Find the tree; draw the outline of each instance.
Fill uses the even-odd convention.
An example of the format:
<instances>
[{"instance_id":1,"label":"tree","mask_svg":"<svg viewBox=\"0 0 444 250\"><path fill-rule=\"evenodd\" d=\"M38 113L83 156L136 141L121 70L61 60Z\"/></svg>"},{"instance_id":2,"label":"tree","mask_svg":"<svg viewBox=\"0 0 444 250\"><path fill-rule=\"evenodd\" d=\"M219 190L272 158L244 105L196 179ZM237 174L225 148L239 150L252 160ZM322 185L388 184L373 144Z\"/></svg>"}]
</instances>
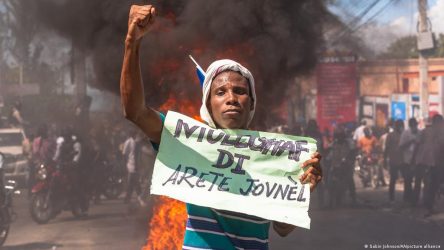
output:
<instances>
[{"instance_id":1,"label":"tree","mask_svg":"<svg viewBox=\"0 0 444 250\"><path fill-rule=\"evenodd\" d=\"M383 53L382 53L380 57L386 59L399 59L418 58L418 52L417 47L416 36L406 36L398 39L388 46L387 50Z\"/></svg>"},{"instance_id":2,"label":"tree","mask_svg":"<svg viewBox=\"0 0 444 250\"><path fill-rule=\"evenodd\" d=\"M26 66L31 64L30 46L38 30L38 23L28 13L35 5L30 2L26 1L2 0L1 3L6 10L5 18L6 22L6 26L9 31L10 37L13 41L10 47L8 48L10 52L14 57L19 64Z\"/></svg>"},{"instance_id":3,"label":"tree","mask_svg":"<svg viewBox=\"0 0 444 250\"><path fill-rule=\"evenodd\" d=\"M418 58L419 56L417 48L417 38L414 34L409 36L405 36L398 39L391 44L389 46L386 51L379 56L380 58L387 59L401 59ZM444 57L444 34L434 35L435 41L435 48L431 50L424 52L427 56L433 58L440 57Z\"/></svg>"},{"instance_id":4,"label":"tree","mask_svg":"<svg viewBox=\"0 0 444 250\"><path fill-rule=\"evenodd\" d=\"M436 45L436 51L435 53L437 57L444 57L444 34L440 33L442 34L439 34L436 40L435 47Z\"/></svg>"},{"instance_id":5,"label":"tree","mask_svg":"<svg viewBox=\"0 0 444 250\"><path fill-rule=\"evenodd\" d=\"M23 79L25 83L35 83L40 84L40 93L50 93L55 91L54 85L56 75L56 71L40 60L44 47L42 43L38 38L40 32L44 31L44 27L31 15L32 11L36 10L37 3L25 1L7 0L0 0L0 24L5 28L0 31L1 56L17 64L15 69L6 70L11 76L8 83L15 83L14 79L19 78L13 76L17 75L19 67L23 72ZM0 65L5 68L8 65Z\"/></svg>"}]
</instances>

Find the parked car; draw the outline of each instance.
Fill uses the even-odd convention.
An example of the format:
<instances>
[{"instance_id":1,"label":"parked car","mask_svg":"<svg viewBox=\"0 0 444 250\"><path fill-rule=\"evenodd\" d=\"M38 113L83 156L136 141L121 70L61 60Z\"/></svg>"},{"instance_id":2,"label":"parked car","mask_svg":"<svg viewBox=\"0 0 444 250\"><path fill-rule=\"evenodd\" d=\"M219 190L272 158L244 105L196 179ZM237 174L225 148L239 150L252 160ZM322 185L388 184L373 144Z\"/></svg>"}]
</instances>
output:
<instances>
[{"instance_id":1,"label":"parked car","mask_svg":"<svg viewBox=\"0 0 444 250\"><path fill-rule=\"evenodd\" d=\"M23 144L26 138L24 133L22 129L18 128L0 128L0 152L5 156L4 163L4 168L5 178L17 181L18 185L22 186L26 184L29 176L28 163L27 159L23 153Z\"/></svg>"}]
</instances>

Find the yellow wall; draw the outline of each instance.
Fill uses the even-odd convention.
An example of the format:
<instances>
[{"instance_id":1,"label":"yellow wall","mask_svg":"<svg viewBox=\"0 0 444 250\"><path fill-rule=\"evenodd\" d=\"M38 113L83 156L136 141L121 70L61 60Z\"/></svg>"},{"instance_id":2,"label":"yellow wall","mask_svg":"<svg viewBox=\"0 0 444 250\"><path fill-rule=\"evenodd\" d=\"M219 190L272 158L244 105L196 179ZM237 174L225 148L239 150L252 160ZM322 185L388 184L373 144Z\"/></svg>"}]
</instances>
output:
<instances>
[{"instance_id":1,"label":"yellow wall","mask_svg":"<svg viewBox=\"0 0 444 250\"><path fill-rule=\"evenodd\" d=\"M409 59L407 60L385 60L362 62L358 63L358 76L360 79L360 96L385 96L396 93L403 93L403 78L408 79L409 82L408 91L404 93L419 93L418 74L418 59ZM436 79L437 75L444 75L444 58L438 58L434 59L429 59L429 92L436 94L438 91L438 85Z\"/></svg>"}]
</instances>

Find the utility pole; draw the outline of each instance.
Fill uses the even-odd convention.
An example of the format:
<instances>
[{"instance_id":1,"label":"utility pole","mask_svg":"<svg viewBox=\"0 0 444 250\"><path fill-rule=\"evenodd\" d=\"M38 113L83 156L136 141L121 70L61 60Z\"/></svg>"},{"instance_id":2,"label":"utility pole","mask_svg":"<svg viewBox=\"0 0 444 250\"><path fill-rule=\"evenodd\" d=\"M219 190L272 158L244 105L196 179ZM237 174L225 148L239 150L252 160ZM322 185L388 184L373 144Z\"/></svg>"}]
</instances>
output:
<instances>
[{"instance_id":1,"label":"utility pole","mask_svg":"<svg viewBox=\"0 0 444 250\"><path fill-rule=\"evenodd\" d=\"M418 0L419 20L418 42L419 60L419 76L420 98L420 118L424 119L428 117L429 111L429 106L428 99L429 101L428 88L428 62L426 57L421 49L428 49L419 44L425 40L429 40L424 37L426 33L430 31L428 26L427 9L427 0ZM433 39L432 41L432 48L433 46Z\"/></svg>"}]
</instances>

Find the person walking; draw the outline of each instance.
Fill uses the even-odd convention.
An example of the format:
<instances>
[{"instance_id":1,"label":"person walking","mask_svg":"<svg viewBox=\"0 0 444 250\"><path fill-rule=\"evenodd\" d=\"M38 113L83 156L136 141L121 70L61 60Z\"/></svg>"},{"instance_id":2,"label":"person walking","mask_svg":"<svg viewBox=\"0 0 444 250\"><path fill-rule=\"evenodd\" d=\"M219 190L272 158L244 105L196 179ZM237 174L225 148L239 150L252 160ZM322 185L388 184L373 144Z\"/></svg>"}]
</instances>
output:
<instances>
[{"instance_id":1,"label":"person walking","mask_svg":"<svg viewBox=\"0 0 444 250\"><path fill-rule=\"evenodd\" d=\"M444 180L444 123L442 115L435 115L432 120L431 130L430 132L432 139L431 145L433 145L431 149L434 153L429 156L433 157L434 161L429 163L431 166L428 168L426 173L427 183L424 194L424 204L427 211L424 216L427 217L433 215L435 212L435 203L437 194L440 187Z\"/></svg>"},{"instance_id":2,"label":"person walking","mask_svg":"<svg viewBox=\"0 0 444 250\"><path fill-rule=\"evenodd\" d=\"M408 122L409 128L403 131L400 138L399 145L402 153L403 159L403 164L402 169L404 181L404 193L403 198L404 202L411 203L412 201L412 184L413 174L415 167L415 161L414 157L416 153L419 140L419 133L418 124L415 118L410 118Z\"/></svg>"},{"instance_id":3,"label":"person walking","mask_svg":"<svg viewBox=\"0 0 444 250\"><path fill-rule=\"evenodd\" d=\"M329 208L333 208L342 205L343 197L348 189L350 196L353 205L356 205L356 197L355 186L353 178L353 165L355 156L354 151L354 146L350 143L347 140L346 134L343 128L339 127L334 130L334 140L330 151L327 157L329 160L328 174L329 178L327 183L329 192Z\"/></svg>"},{"instance_id":4,"label":"person walking","mask_svg":"<svg viewBox=\"0 0 444 250\"><path fill-rule=\"evenodd\" d=\"M426 123L426 127L420 132L418 141L417 150L415 157L415 168L413 173L414 183L412 197L412 206L416 206L420 199L422 186L425 179L425 174L430 171L430 169L436 165L435 158L436 160L435 153L436 144L435 140L436 136L435 136L432 124L430 118L428 123Z\"/></svg>"},{"instance_id":5,"label":"person walking","mask_svg":"<svg viewBox=\"0 0 444 250\"><path fill-rule=\"evenodd\" d=\"M402 153L399 144L400 138L402 133L404 129L404 124L402 120L396 120L394 124L394 130L388 134L385 143L384 158L388 164L389 168L390 181L389 182L389 198L390 202L395 202L395 185L398 178L398 173L401 171L403 162Z\"/></svg>"},{"instance_id":6,"label":"person walking","mask_svg":"<svg viewBox=\"0 0 444 250\"><path fill-rule=\"evenodd\" d=\"M141 196L142 193L140 183L140 177L138 171L140 167L138 165L139 161L140 145L140 140L137 136L137 131L133 129L130 131L129 136L124 143L123 150L123 154L126 160L126 165L128 174L127 189L126 195L123 203L129 203L131 199L132 194L134 191L136 192L138 201L142 206L144 204L143 200Z\"/></svg>"}]
</instances>

